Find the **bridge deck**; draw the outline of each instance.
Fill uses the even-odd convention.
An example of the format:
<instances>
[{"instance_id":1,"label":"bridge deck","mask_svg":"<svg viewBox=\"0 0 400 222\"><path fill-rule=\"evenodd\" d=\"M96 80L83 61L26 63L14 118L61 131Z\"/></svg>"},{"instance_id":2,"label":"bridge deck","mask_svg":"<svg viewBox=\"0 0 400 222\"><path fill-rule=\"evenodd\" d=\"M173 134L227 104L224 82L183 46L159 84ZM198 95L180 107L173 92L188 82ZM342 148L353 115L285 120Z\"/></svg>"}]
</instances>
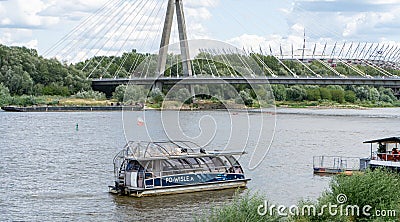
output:
<instances>
[{"instance_id":1,"label":"bridge deck","mask_svg":"<svg viewBox=\"0 0 400 222\"><path fill-rule=\"evenodd\" d=\"M289 77L256 77L252 78L242 77L219 77L215 78L211 77L185 77L175 78L162 77L158 78L134 78L130 79L126 78L116 79L92 79L92 86L116 86L124 84L145 85L152 85L156 82L161 82L166 85L171 85L179 83L186 84L271 84L300 85L367 85L393 87L400 87L400 78L378 77L373 78L353 77L344 78L336 77L319 78L315 77L301 77L297 78Z\"/></svg>"}]
</instances>

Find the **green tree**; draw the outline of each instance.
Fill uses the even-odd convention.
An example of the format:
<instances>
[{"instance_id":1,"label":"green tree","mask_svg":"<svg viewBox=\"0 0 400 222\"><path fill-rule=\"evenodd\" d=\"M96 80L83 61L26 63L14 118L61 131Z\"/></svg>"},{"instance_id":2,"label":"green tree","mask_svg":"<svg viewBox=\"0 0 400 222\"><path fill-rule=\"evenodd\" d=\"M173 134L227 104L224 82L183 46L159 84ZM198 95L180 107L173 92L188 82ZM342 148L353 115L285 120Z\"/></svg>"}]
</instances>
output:
<instances>
[{"instance_id":1,"label":"green tree","mask_svg":"<svg viewBox=\"0 0 400 222\"><path fill-rule=\"evenodd\" d=\"M162 103L164 99L164 95L159 88L155 88L150 92L150 96L151 102L158 104L158 103Z\"/></svg>"},{"instance_id":2,"label":"green tree","mask_svg":"<svg viewBox=\"0 0 400 222\"><path fill-rule=\"evenodd\" d=\"M239 104L243 104L243 103L247 106L252 106L254 102L253 98L250 95L247 91L243 90L239 92L239 96L236 98L235 102Z\"/></svg>"},{"instance_id":3,"label":"green tree","mask_svg":"<svg viewBox=\"0 0 400 222\"><path fill-rule=\"evenodd\" d=\"M379 101L380 95L379 91L376 88L372 87L369 90L369 100L372 101Z\"/></svg>"},{"instance_id":4,"label":"green tree","mask_svg":"<svg viewBox=\"0 0 400 222\"><path fill-rule=\"evenodd\" d=\"M184 88L182 88L178 90L176 95L176 99L181 102L191 101L191 95L189 91L185 86Z\"/></svg>"},{"instance_id":5,"label":"green tree","mask_svg":"<svg viewBox=\"0 0 400 222\"><path fill-rule=\"evenodd\" d=\"M287 99L294 101L302 101L307 98L307 93L305 89L299 86L292 86L288 89L287 90Z\"/></svg>"},{"instance_id":6,"label":"green tree","mask_svg":"<svg viewBox=\"0 0 400 222\"><path fill-rule=\"evenodd\" d=\"M11 98L10 93L8 88L1 83L0 84L0 106L8 105L10 102Z\"/></svg>"},{"instance_id":7,"label":"green tree","mask_svg":"<svg viewBox=\"0 0 400 222\"><path fill-rule=\"evenodd\" d=\"M362 101L369 100L370 96L369 97L369 92L370 92L368 87L366 86L359 86L354 89L355 91L355 93L358 99L360 99Z\"/></svg>"},{"instance_id":8,"label":"green tree","mask_svg":"<svg viewBox=\"0 0 400 222\"><path fill-rule=\"evenodd\" d=\"M272 85L271 87L274 94L275 100L278 101L284 101L286 100L287 92L286 87L283 85Z\"/></svg>"},{"instance_id":9,"label":"green tree","mask_svg":"<svg viewBox=\"0 0 400 222\"><path fill-rule=\"evenodd\" d=\"M380 96L380 100L386 102L392 103L392 102L397 100L397 99L394 94L392 90L388 88L380 87L379 90Z\"/></svg>"},{"instance_id":10,"label":"green tree","mask_svg":"<svg viewBox=\"0 0 400 222\"><path fill-rule=\"evenodd\" d=\"M125 85L121 85L117 86L113 94L113 98L117 100L118 102L122 102L124 100L124 96L126 91L127 86Z\"/></svg>"},{"instance_id":11,"label":"green tree","mask_svg":"<svg viewBox=\"0 0 400 222\"><path fill-rule=\"evenodd\" d=\"M68 96L71 94L66 86L63 86L59 83L50 83L52 84L43 87L43 92L42 90L43 95L53 95Z\"/></svg>"}]
</instances>

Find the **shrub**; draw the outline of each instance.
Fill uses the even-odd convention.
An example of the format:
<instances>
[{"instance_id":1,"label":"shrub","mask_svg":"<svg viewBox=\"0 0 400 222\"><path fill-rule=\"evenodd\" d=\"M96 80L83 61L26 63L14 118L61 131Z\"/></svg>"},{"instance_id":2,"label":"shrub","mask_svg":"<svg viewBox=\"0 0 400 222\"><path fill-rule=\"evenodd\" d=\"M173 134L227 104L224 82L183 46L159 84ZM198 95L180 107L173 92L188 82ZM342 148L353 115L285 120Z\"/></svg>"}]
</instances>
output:
<instances>
[{"instance_id":1,"label":"shrub","mask_svg":"<svg viewBox=\"0 0 400 222\"><path fill-rule=\"evenodd\" d=\"M392 98L388 95L383 94L383 95L380 96L380 101L386 102L389 103L393 103L393 102Z\"/></svg>"},{"instance_id":2,"label":"shrub","mask_svg":"<svg viewBox=\"0 0 400 222\"><path fill-rule=\"evenodd\" d=\"M306 90L307 92L307 100L312 101L317 101L321 99L321 94L319 89L317 88L310 88Z\"/></svg>"},{"instance_id":3,"label":"shrub","mask_svg":"<svg viewBox=\"0 0 400 222\"><path fill-rule=\"evenodd\" d=\"M400 176L396 173L392 173L385 170L377 169L373 171L368 171L363 174L356 174L352 176L341 175L334 177L330 185L330 190L322 195L319 199L317 205L317 212L321 212L321 208L325 205L334 204L339 204L337 198L344 195L348 198L343 204L346 206L357 206L361 209L368 205L372 207L370 211L371 215L364 215L361 210L359 215L355 214L345 215L342 216L338 215L334 216L330 215L329 211L325 209L324 214L322 215L310 217L308 221L396 221L398 218L389 217L385 218L378 218L374 216L375 210L396 210L398 213L400 209L400 191L398 188L400 185Z\"/></svg>"},{"instance_id":4,"label":"shrub","mask_svg":"<svg viewBox=\"0 0 400 222\"><path fill-rule=\"evenodd\" d=\"M274 95L276 101L282 101L286 100L287 92L286 87L283 85L272 85L272 88Z\"/></svg>"},{"instance_id":5,"label":"shrub","mask_svg":"<svg viewBox=\"0 0 400 222\"><path fill-rule=\"evenodd\" d=\"M379 91L375 88L374 89L373 87L369 89L369 98L367 98L371 101L379 101L380 95Z\"/></svg>"},{"instance_id":6,"label":"shrub","mask_svg":"<svg viewBox=\"0 0 400 222\"><path fill-rule=\"evenodd\" d=\"M119 85L119 87L118 85L113 93L113 98L120 102L122 102L124 100L124 96L126 91L127 86L125 85Z\"/></svg>"},{"instance_id":7,"label":"shrub","mask_svg":"<svg viewBox=\"0 0 400 222\"><path fill-rule=\"evenodd\" d=\"M254 101L248 92L247 92L243 90L241 91L240 92L238 98L236 98L235 102L239 104L243 104L243 103L247 106L252 106L254 102Z\"/></svg>"},{"instance_id":8,"label":"shrub","mask_svg":"<svg viewBox=\"0 0 400 222\"><path fill-rule=\"evenodd\" d=\"M145 98L146 98L148 90L142 86L132 85L122 85L118 86L113 94L113 98L120 102L124 102L128 104L131 103L133 104L137 102L144 103Z\"/></svg>"},{"instance_id":9,"label":"shrub","mask_svg":"<svg viewBox=\"0 0 400 222\"><path fill-rule=\"evenodd\" d=\"M82 91L76 94L75 97L81 99L89 99L102 100L106 99L106 97L104 93L91 90L92 91Z\"/></svg>"},{"instance_id":10,"label":"shrub","mask_svg":"<svg viewBox=\"0 0 400 222\"><path fill-rule=\"evenodd\" d=\"M210 215L205 215L198 221L216 221L220 222L243 221L279 221L281 218L274 213L271 217L269 213L265 214L267 215L262 215L258 214L258 207L261 205L265 205L264 199L261 195L257 194L252 195L247 192L241 195L236 194L232 202L219 208L212 208Z\"/></svg>"},{"instance_id":11,"label":"shrub","mask_svg":"<svg viewBox=\"0 0 400 222\"><path fill-rule=\"evenodd\" d=\"M320 88L320 91L321 99L330 100L331 100L332 97L331 94L330 90L326 88Z\"/></svg>"},{"instance_id":12,"label":"shrub","mask_svg":"<svg viewBox=\"0 0 400 222\"><path fill-rule=\"evenodd\" d=\"M331 98L332 100L337 102L339 103L343 103L345 98L344 97L345 94L343 90L337 89L332 89L334 90L330 90Z\"/></svg>"},{"instance_id":13,"label":"shrub","mask_svg":"<svg viewBox=\"0 0 400 222\"><path fill-rule=\"evenodd\" d=\"M369 90L367 86L359 86L361 87L356 87L355 90L356 97L362 101L368 100L370 98L369 94Z\"/></svg>"},{"instance_id":14,"label":"shrub","mask_svg":"<svg viewBox=\"0 0 400 222\"><path fill-rule=\"evenodd\" d=\"M354 92L350 90L346 90L345 93L344 97L345 101L352 103L354 103L355 102L357 98L355 93Z\"/></svg>"},{"instance_id":15,"label":"shrub","mask_svg":"<svg viewBox=\"0 0 400 222\"><path fill-rule=\"evenodd\" d=\"M159 88L155 88L150 92L150 96L151 102L156 103L162 103L164 99L164 95L163 94Z\"/></svg>"},{"instance_id":16,"label":"shrub","mask_svg":"<svg viewBox=\"0 0 400 222\"><path fill-rule=\"evenodd\" d=\"M380 100L384 102L387 102L392 103L398 99L394 96L394 95L393 91L391 89L387 88L380 87L379 90L380 96Z\"/></svg>"},{"instance_id":17,"label":"shrub","mask_svg":"<svg viewBox=\"0 0 400 222\"><path fill-rule=\"evenodd\" d=\"M10 104L16 105L19 106L25 106L23 107L36 105L38 104L37 99L33 96L23 95L21 96L15 96L10 100Z\"/></svg>"},{"instance_id":18,"label":"shrub","mask_svg":"<svg viewBox=\"0 0 400 222\"><path fill-rule=\"evenodd\" d=\"M69 96L70 94L68 88L65 86L60 85L60 84L53 83L49 85L43 87L42 94L45 95L52 95Z\"/></svg>"}]
</instances>

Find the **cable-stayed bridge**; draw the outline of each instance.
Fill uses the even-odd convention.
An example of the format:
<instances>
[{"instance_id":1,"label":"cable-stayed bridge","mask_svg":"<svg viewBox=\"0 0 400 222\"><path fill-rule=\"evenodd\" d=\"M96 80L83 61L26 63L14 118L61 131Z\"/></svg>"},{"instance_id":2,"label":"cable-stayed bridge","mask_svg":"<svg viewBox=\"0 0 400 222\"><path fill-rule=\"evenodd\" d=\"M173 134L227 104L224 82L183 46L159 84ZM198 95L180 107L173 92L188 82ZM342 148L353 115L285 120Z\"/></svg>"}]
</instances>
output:
<instances>
[{"instance_id":1,"label":"cable-stayed bridge","mask_svg":"<svg viewBox=\"0 0 400 222\"><path fill-rule=\"evenodd\" d=\"M61 52L61 58L82 60L89 59L82 65L82 69L90 72L87 78L91 79L93 88L105 92L109 95L119 84L153 85L158 88L164 85L172 85L182 81L187 85L206 84L281 84L290 85L294 84L315 85L368 85L389 87L395 89L400 88L400 45L391 43L350 42L322 43L307 43L305 33L302 45L289 44L261 45L257 49L249 48L240 49L225 43L207 40L189 40L183 5L185 0L154 0L118 1L114 0L107 3L100 9L76 28L50 50L49 54L58 47ZM102 54L105 50L118 49L116 53L120 53L131 41L136 43L143 49L153 49L154 53L143 53L144 57L125 53L120 57L115 56L108 60ZM89 49L86 54L75 50L81 45ZM105 37L101 38L86 38L92 34ZM174 44L170 42L174 38L180 40Z\"/></svg>"}]
</instances>

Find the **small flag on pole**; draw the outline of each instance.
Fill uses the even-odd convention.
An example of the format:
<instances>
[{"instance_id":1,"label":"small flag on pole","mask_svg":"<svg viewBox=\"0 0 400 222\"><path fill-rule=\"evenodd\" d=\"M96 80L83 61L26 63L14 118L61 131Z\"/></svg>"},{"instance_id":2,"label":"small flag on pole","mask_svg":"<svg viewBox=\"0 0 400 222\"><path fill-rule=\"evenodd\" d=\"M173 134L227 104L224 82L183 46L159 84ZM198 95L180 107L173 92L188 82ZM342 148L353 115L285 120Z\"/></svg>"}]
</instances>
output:
<instances>
[{"instance_id":1,"label":"small flag on pole","mask_svg":"<svg viewBox=\"0 0 400 222\"><path fill-rule=\"evenodd\" d=\"M138 117L137 120L137 125L141 127L142 126L144 126L144 120L140 117Z\"/></svg>"}]
</instances>

